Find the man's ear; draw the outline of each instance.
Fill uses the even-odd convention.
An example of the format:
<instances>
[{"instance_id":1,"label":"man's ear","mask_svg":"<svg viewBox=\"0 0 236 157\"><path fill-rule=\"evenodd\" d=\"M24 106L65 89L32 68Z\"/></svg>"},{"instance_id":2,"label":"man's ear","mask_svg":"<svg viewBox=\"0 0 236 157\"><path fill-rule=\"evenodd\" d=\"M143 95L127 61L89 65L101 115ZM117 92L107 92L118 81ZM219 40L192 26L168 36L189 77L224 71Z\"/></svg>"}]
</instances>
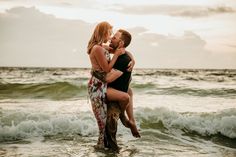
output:
<instances>
[{"instance_id":1,"label":"man's ear","mask_svg":"<svg viewBox=\"0 0 236 157\"><path fill-rule=\"evenodd\" d=\"M124 41L120 40L119 43L119 47L118 45L119 48L124 47Z\"/></svg>"}]
</instances>

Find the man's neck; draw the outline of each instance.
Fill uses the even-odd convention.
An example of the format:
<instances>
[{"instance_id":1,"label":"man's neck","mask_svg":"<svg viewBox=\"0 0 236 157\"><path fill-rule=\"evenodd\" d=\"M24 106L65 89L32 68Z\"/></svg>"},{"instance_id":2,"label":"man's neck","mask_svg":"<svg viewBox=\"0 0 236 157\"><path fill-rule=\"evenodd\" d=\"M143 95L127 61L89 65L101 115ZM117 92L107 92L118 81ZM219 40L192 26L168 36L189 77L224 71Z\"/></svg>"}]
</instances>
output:
<instances>
[{"instance_id":1,"label":"man's neck","mask_svg":"<svg viewBox=\"0 0 236 157\"><path fill-rule=\"evenodd\" d=\"M126 52L125 48L124 51L121 53L123 54L127 53Z\"/></svg>"},{"instance_id":2,"label":"man's neck","mask_svg":"<svg viewBox=\"0 0 236 157\"><path fill-rule=\"evenodd\" d=\"M125 49L123 53L122 51L122 55L126 53L126 51Z\"/></svg>"}]
</instances>

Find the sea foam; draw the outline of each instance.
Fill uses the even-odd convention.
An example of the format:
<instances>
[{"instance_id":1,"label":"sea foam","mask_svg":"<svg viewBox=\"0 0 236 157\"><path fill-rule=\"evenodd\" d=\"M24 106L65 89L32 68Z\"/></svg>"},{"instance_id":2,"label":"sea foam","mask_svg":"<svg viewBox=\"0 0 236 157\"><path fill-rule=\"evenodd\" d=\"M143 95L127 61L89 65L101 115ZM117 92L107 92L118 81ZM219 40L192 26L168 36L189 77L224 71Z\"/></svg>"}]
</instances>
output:
<instances>
[{"instance_id":1,"label":"sea foam","mask_svg":"<svg viewBox=\"0 0 236 157\"><path fill-rule=\"evenodd\" d=\"M203 113L180 113L168 110L169 109L163 108L158 108L154 109L142 108L144 109L139 109L137 112L138 118L141 126L143 125L147 128L156 128L155 124L156 125L158 125L162 124L165 129L172 130L181 130L185 132L186 133L197 133L203 136L210 136L220 134L229 138L236 138L236 109L229 109L217 112Z\"/></svg>"},{"instance_id":2,"label":"sea foam","mask_svg":"<svg viewBox=\"0 0 236 157\"><path fill-rule=\"evenodd\" d=\"M12 112L7 112L1 115L0 122L0 141L7 141L16 140L33 137L34 136L51 136L55 135L70 136L78 135L83 136L98 136L98 128L93 113L88 111L76 114L50 113L41 113L16 111ZM179 130L185 133L196 133L202 136L213 136L219 134L232 139L236 138L236 109L225 110L217 112L207 113L180 113L163 108L157 108L153 109L147 108L138 108L135 112L136 117L138 125L143 131L147 129L158 129L161 131L166 130L173 133ZM127 128L125 131L124 126L121 130L122 134L127 132Z\"/></svg>"}]
</instances>

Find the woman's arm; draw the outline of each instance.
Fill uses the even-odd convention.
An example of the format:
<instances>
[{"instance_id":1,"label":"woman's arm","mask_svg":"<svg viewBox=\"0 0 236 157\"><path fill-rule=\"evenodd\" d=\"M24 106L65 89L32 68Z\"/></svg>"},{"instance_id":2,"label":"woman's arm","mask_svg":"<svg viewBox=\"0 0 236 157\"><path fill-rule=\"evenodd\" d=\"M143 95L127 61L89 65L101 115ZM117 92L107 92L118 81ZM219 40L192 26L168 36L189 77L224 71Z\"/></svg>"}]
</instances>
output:
<instances>
[{"instance_id":1,"label":"woman's arm","mask_svg":"<svg viewBox=\"0 0 236 157\"><path fill-rule=\"evenodd\" d=\"M126 51L126 52L129 56L131 59L131 60L128 65L128 69L126 70L131 71L132 71L133 68L135 64L135 61L133 56L130 52Z\"/></svg>"},{"instance_id":2,"label":"woman's arm","mask_svg":"<svg viewBox=\"0 0 236 157\"><path fill-rule=\"evenodd\" d=\"M104 54L104 48L100 46L94 46L93 50L92 48L92 52L93 52L96 59L99 65L102 69L104 71L108 73L109 72L110 72L118 57L122 52L119 50L116 51L113 56L111 61L110 62L109 64Z\"/></svg>"}]
</instances>

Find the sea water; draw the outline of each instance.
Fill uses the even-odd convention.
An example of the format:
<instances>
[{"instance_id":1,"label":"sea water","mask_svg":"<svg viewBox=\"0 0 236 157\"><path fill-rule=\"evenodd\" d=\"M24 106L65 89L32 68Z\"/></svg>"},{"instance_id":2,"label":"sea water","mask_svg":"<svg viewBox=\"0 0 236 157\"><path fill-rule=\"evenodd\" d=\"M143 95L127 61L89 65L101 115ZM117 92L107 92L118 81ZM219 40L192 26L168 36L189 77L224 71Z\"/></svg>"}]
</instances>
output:
<instances>
[{"instance_id":1,"label":"sea water","mask_svg":"<svg viewBox=\"0 0 236 157\"><path fill-rule=\"evenodd\" d=\"M115 153L108 150L98 150L93 147L96 145L98 134L98 129L94 115L93 115L87 92L87 85L90 74L90 69L68 68L0 68L0 156L4 156L8 157L13 156L62 156L145 156L164 156L229 157L236 157L236 70L184 69L135 69L132 74L132 81L130 86L133 90L134 96L134 112L136 121L142 137L139 139L133 138L130 130L126 128L119 123L117 135L118 144L121 148L119 153Z\"/></svg>"}]
</instances>

